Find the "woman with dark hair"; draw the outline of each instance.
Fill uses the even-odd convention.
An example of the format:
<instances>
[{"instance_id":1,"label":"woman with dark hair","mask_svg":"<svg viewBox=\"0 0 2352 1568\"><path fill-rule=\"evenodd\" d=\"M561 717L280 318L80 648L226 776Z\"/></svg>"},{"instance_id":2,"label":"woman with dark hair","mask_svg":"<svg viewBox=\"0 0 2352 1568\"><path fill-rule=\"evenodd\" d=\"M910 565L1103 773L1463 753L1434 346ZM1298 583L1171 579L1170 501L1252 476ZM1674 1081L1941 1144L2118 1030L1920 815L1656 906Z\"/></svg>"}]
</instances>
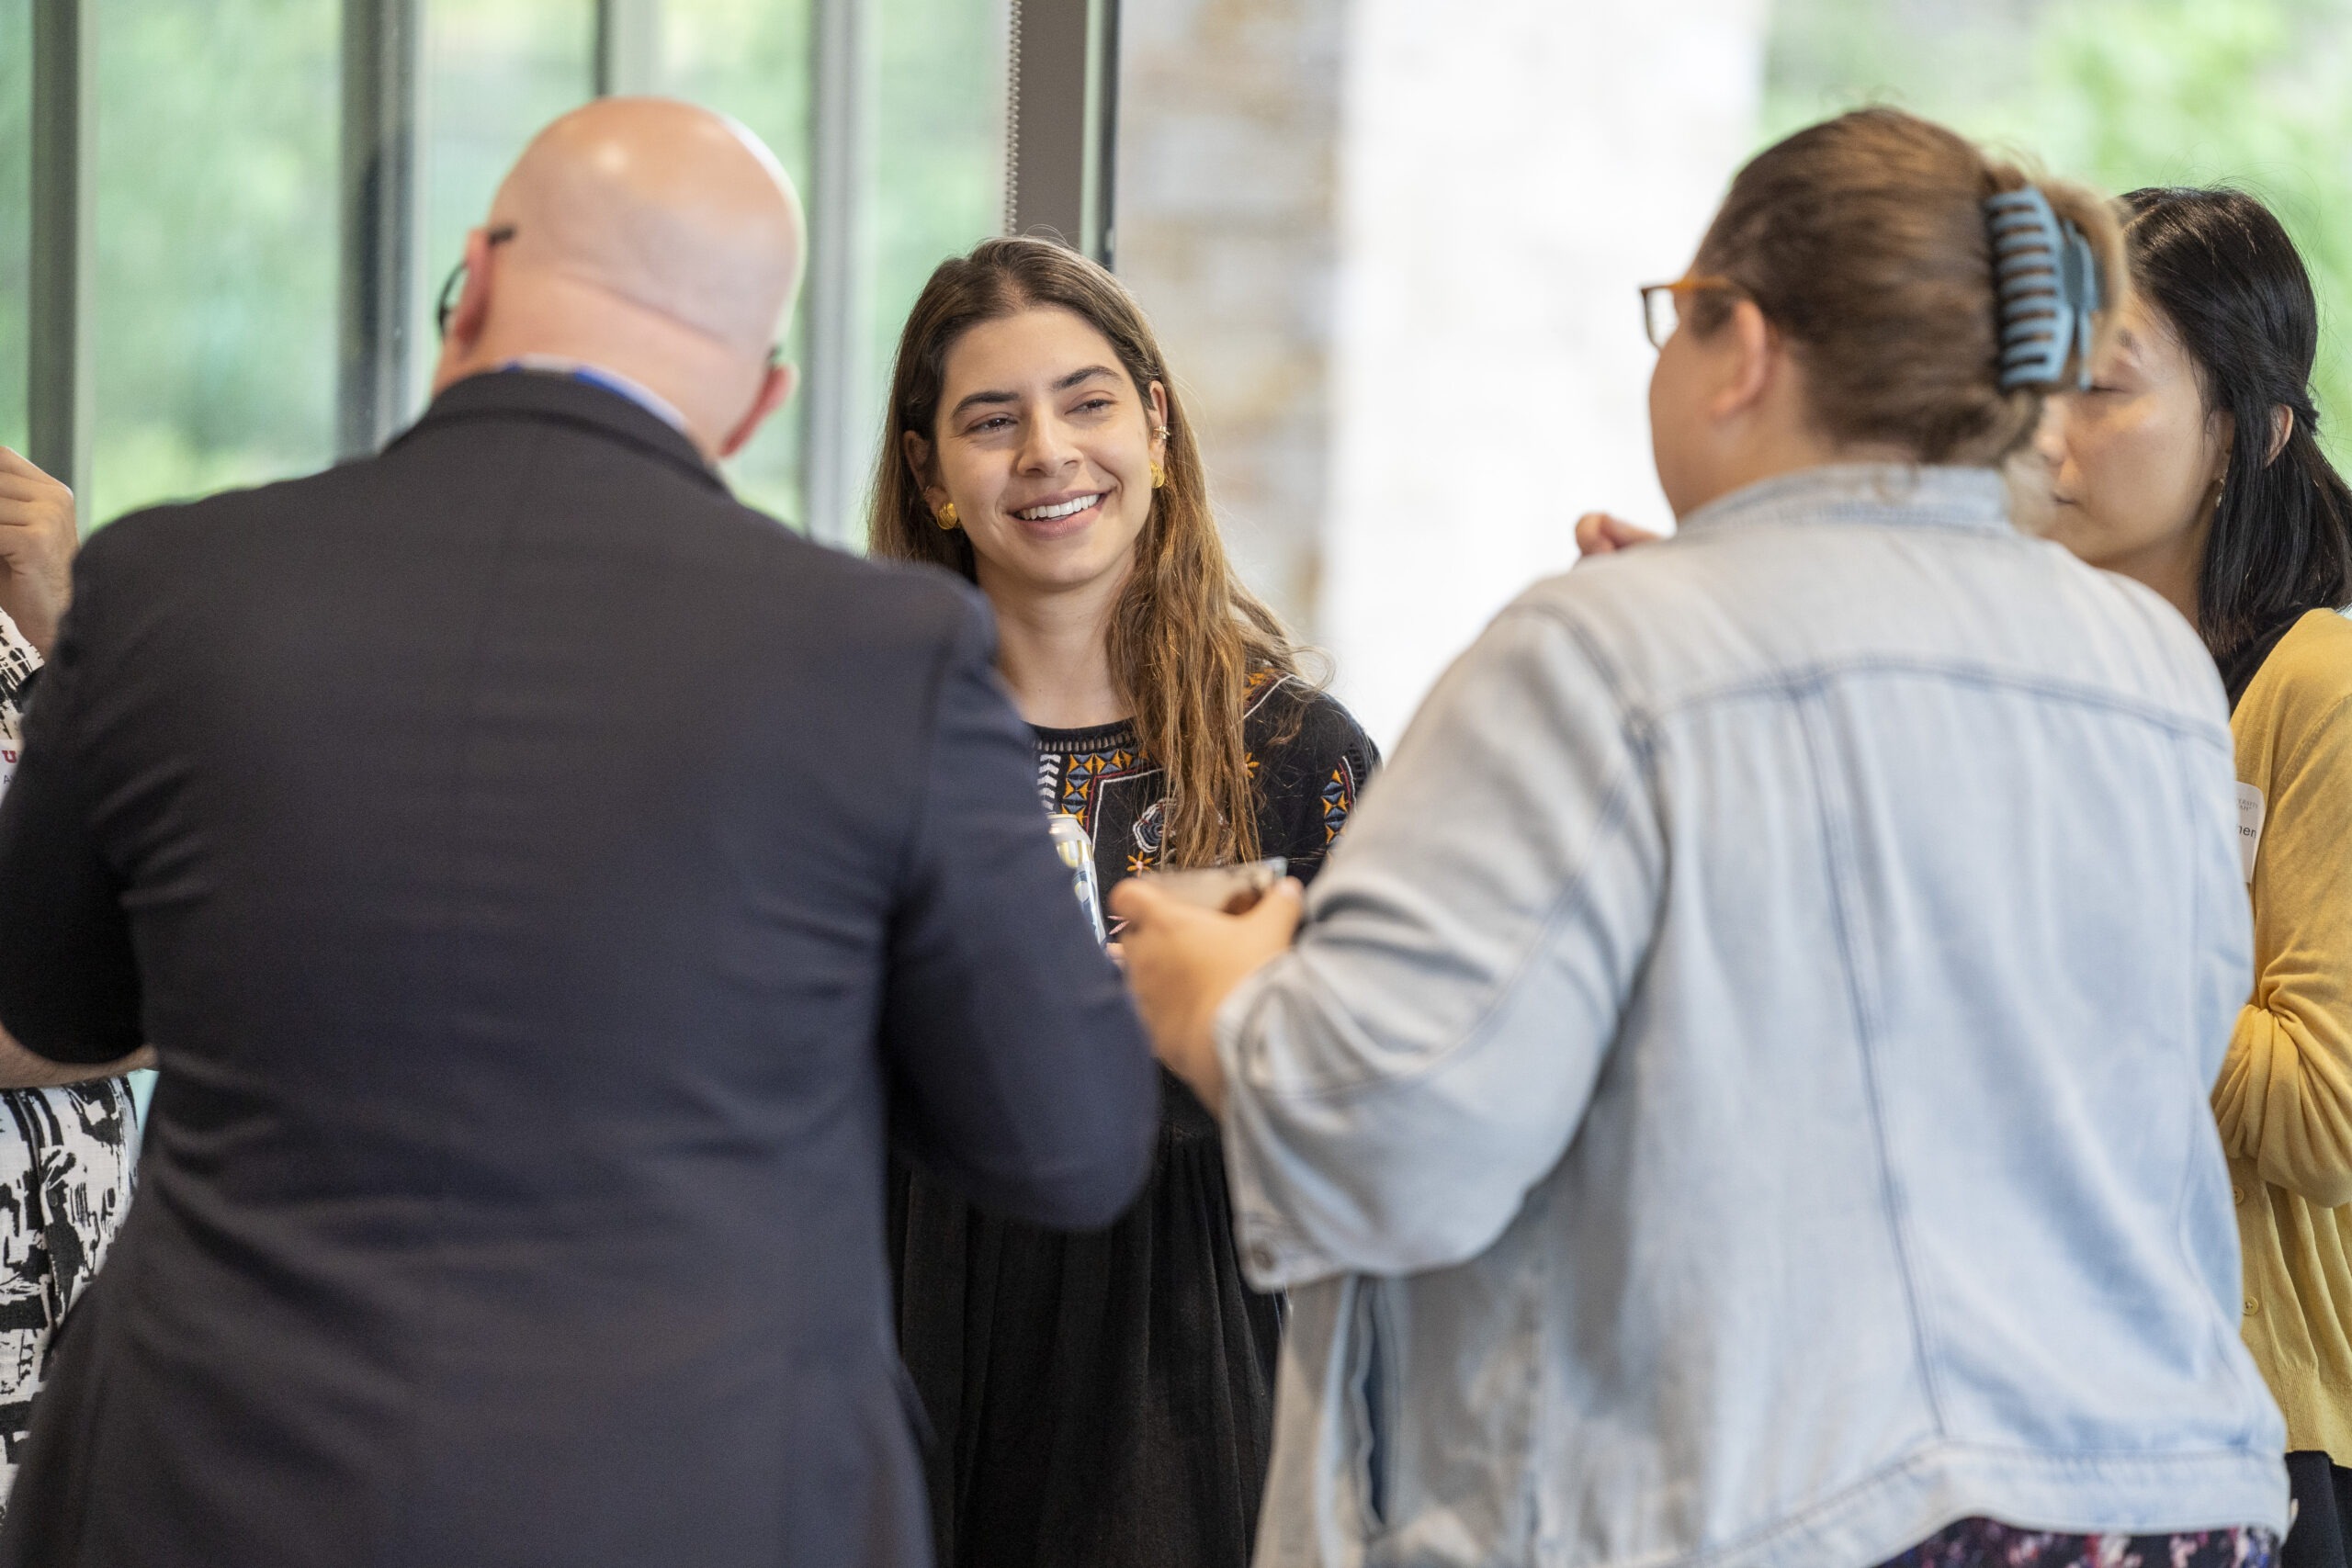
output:
<instances>
[{"instance_id":1,"label":"woman with dark hair","mask_svg":"<svg viewBox=\"0 0 2352 1568\"><path fill-rule=\"evenodd\" d=\"M2317 342L2317 311L2309 276L2282 225L2253 197L2229 189L2144 189L2129 195L2126 236L2139 287L2089 389L2057 400L2041 437L2055 502L2046 531L2087 560L2147 583L2190 618L2219 666L2231 701L2241 810L2241 846L2255 919L2255 987L2236 1022L2213 1100L2231 1166L2245 1276L2242 1333L2285 1414L2298 1521L2285 1547L2285 1563L2345 1565L2352 1513L2352 623L2335 612L2352 602L2352 494L2323 452L2309 384Z\"/></svg>"},{"instance_id":2,"label":"woman with dark hair","mask_svg":"<svg viewBox=\"0 0 2352 1568\"><path fill-rule=\"evenodd\" d=\"M998 615L1001 670L1035 738L1046 808L1080 818L1103 889L1136 871L1286 858L1293 875L1312 877L1374 761L1374 747L1341 705L1300 679L1297 655L1278 620L1232 572L1217 533L1195 438L1148 323L1111 274L1060 244L999 238L938 267L910 313L898 355L869 534L875 555L939 564L978 584ZM1248 1287L1234 1249L1217 1126L1189 1089L1167 1077L1155 1173L1135 1206L1104 1233L1065 1235L994 1218L920 1171L898 1172L894 1219L902 1351L936 1430L930 1474L941 1568L1238 1568L1247 1562L1269 1448L1279 1303Z\"/></svg>"}]
</instances>

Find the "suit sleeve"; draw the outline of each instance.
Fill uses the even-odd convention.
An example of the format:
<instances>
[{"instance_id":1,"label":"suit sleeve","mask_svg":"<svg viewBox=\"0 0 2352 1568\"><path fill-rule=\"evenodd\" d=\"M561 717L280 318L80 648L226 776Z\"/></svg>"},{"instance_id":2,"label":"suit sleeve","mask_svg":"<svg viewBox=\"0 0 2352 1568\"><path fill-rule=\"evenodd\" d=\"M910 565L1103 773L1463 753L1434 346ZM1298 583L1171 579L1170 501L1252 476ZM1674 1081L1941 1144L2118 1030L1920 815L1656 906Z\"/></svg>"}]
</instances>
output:
<instances>
[{"instance_id":1,"label":"suit sleeve","mask_svg":"<svg viewBox=\"0 0 2352 1568\"><path fill-rule=\"evenodd\" d=\"M100 854L94 832L78 731L88 655L84 636L92 619L84 559L77 567L76 608L68 615L26 727L24 755L0 810L0 1024L26 1048L54 1061L81 1064L111 1063L142 1045L139 980L119 882Z\"/></svg>"},{"instance_id":2,"label":"suit sleeve","mask_svg":"<svg viewBox=\"0 0 2352 1568\"><path fill-rule=\"evenodd\" d=\"M2250 998L2239 1011L2212 1101L2231 1156L2255 1160L2262 1179L2328 1209L2352 1203L2352 698L2339 699L2310 723L2276 773L2256 874L2255 919L2265 959Z\"/></svg>"},{"instance_id":3,"label":"suit sleeve","mask_svg":"<svg viewBox=\"0 0 2352 1568\"><path fill-rule=\"evenodd\" d=\"M1032 1223L1075 1229L1105 1225L1131 1201L1148 1168L1158 1119L1158 1079L1146 1039L1118 973L1098 946L1053 846L1036 789L1034 742L1006 702L992 669L993 634L982 610L970 606L943 660L915 837L894 919L882 1031L896 1089L901 1145L983 1205Z\"/></svg>"}]
</instances>

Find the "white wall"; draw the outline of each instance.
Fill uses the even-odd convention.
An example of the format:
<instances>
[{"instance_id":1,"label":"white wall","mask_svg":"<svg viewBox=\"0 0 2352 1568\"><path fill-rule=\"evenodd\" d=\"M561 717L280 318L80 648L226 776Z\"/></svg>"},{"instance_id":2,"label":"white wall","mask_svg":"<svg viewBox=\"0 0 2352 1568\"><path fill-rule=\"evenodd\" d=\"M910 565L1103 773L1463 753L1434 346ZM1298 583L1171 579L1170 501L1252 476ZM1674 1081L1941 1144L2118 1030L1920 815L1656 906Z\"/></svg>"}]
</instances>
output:
<instances>
[{"instance_id":1,"label":"white wall","mask_svg":"<svg viewBox=\"0 0 2352 1568\"><path fill-rule=\"evenodd\" d=\"M1659 526L1668 520L1650 467L1645 399L1652 352L1641 330L1636 286L1679 276L1739 159L1751 149L1761 85L1766 0L1684 0L1670 10L1607 0L1351 0L1343 57L1329 487L1316 634L1337 661L1336 691L1386 745L1443 666L1526 582L1571 564L1576 515L1604 507Z\"/></svg>"}]
</instances>

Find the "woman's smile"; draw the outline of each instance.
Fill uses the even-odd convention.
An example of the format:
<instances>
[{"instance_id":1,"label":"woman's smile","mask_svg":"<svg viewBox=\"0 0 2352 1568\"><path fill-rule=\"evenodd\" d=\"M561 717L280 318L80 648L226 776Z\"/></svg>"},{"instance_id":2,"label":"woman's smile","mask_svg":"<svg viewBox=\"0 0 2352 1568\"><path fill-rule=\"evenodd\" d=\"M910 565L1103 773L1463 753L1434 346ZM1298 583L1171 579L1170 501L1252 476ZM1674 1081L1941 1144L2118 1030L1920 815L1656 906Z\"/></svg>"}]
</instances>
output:
<instances>
[{"instance_id":1,"label":"woman's smile","mask_svg":"<svg viewBox=\"0 0 2352 1568\"><path fill-rule=\"evenodd\" d=\"M1090 490L1061 492L1008 511L1008 515L1032 538L1051 539L1065 537L1081 532L1100 519L1103 503L1112 492L1106 490Z\"/></svg>"}]
</instances>

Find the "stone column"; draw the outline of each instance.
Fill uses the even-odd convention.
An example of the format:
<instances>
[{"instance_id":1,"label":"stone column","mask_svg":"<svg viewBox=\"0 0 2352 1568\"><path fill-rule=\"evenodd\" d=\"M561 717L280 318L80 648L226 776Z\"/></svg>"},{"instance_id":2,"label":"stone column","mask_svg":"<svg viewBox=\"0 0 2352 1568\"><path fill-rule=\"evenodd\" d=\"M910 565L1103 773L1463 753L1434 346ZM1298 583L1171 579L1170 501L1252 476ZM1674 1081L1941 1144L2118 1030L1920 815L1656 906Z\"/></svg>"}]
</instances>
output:
<instances>
[{"instance_id":1,"label":"stone column","mask_svg":"<svg viewBox=\"0 0 2352 1568\"><path fill-rule=\"evenodd\" d=\"M1739 159L1753 146L1768 0L1685 0L1672 11L1599 0L1130 0L1125 5L1116 241L1118 269L1155 320L1201 433L1227 540L1252 584L1335 660L1337 691L1387 743L1440 670L1522 585L1572 562L1575 515L1604 506L1664 525L1648 456L1645 390L1652 354L1641 332L1635 286L1678 276Z\"/></svg>"},{"instance_id":2,"label":"stone column","mask_svg":"<svg viewBox=\"0 0 2352 1568\"><path fill-rule=\"evenodd\" d=\"M1223 532L1245 575L1302 633L1311 634L1328 501L1330 306L1335 271L1335 169L1344 0L1130 0L1123 6L1121 109L1115 216L1116 267L1152 317L1202 439Z\"/></svg>"}]
</instances>

